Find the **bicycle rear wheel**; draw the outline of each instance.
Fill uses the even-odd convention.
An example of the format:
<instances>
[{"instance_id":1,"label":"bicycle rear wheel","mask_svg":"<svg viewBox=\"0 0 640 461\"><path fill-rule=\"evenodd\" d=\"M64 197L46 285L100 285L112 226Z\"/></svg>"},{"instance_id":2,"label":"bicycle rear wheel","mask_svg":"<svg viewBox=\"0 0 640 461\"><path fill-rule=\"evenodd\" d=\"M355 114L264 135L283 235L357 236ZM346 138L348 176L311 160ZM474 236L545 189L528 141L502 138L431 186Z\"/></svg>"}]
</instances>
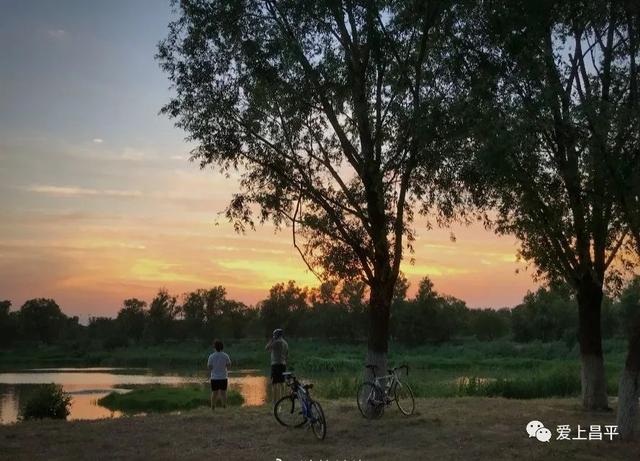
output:
<instances>
[{"instance_id":1,"label":"bicycle rear wheel","mask_svg":"<svg viewBox=\"0 0 640 461\"><path fill-rule=\"evenodd\" d=\"M399 409L404 415L408 416L414 413L415 407L415 402L414 398L413 393L409 385L398 381L396 385L394 390L394 394L397 405Z\"/></svg>"},{"instance_id":2,"label":"bicycle rear wheel","mask_svg":"<svg viewBox=\"0 0 640 461\"><path fill-rule=\"evenodd\" d=\"M300 427L306 422L306 418L303 416L301 403L295 394L291 394L285 396L278 400L274 407L274 415L277 421L282 425L286 427Z\"/></svg>"},{"instance_id":3,"label":"bicycle rear wheel","mask_svg":"<svg viewBox=\"0 0 640 461\"><path fill-rule=\"evenodd\" d=\"M365 382L358 388L357 401L358 407L364 418L373 419L381 417L384 411L384 396L382 390L372 382Z\"/></svg>"},{"instance_id":4,"label":"bicycle rear wheel","mask_svg":"<svg viewBox=\"0 0 640 461\"><path fill-rule=\"evenodd\" d=\"M318 440L324 440L327 430L325 417L322 409L319 403L315 401L313 401L310 408L311 414L311 423L312 429L315 435Z\"/></svg>"}]
</instances>

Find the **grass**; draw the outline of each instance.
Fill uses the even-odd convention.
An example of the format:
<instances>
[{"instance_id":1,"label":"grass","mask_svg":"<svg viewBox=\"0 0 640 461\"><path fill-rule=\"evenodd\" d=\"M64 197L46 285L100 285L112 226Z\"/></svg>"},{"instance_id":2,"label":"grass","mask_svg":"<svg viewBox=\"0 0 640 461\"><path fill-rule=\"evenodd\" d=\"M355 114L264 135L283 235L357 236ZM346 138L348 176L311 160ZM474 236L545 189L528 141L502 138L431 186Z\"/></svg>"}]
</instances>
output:
<instances>
[{"instance_id":1,"label":"grass","mask_svg":"<svg viewBox=\"0 0 640 461\"><path fill-rule=\"evenodd\" d=\"M496 396L512 398L536 398L574 396L579 394L579 350L577 345L560 341L544 343L538 341L522 344L507 340L484 342L471 339L461 339L441 344L408 347L395 343L390 344L389 364L394 365L406 363L410 368L409 381L417 397ZM151 346L136 346L106 351L101 349L71 350L59 346L23 348L10 351L0 351L0 368L32 366L92 366L149 367L160 373L168 370L182 374L204 373L205 361L211 349L205 345L194 343ZM362 374L366 345L362 343L342 343L290 338L290 365L299 376L317 383L314 392L324 398L353 398ZM269 359L261 339L225 340L225 349L231 356L234 369L258 369L257 373L268 374ZM615 396L620 372L623 366L627 345L625 339L606 339L603 344L609 393Z\"/></svg>"},{"instance_id":2,"label":"grass","mask_svg":"<svg viewBox=\"0 0 640 461\"><path fill-rule=\"evenodd\" d=\"M616 412L591 414L581 411L575 399L531 400L509 400L497 398L466 397L445 399L417 399L416 412L412 417L403 417L395 407L389 407L381 419L372 421L363 420L352 400L321 401L327 420L327 438L322 442L316 441L311 432L303 429L286 429L275 423L270 406L230 408L215 412L202 408L180 414L156 414L141 418L126 418L76 422L40 421L0 427L0 460L82 460L90 456L113 459L223 459L232 461L281 459L285 461L318 459L375 460L433 459L444 460L521 460L569 461L605 459L615 461L638 459L640 452L640 442L628 443L601 441L556 441L556 425L580 426L614 424ZM555 435L549 443L542 443L527 437L524 426L532 419L541 420Z\"/></svg>"},{"instance_id":3,"label":"grass","mask_svg":"<svg viewBox=\"0 0 640 461\"><path fill-rule=\"evenodd\" d=\"M507 340L485 342L472 339L460 339L437 345L409 347L396 343L390 344L390 364L408 363L413 369L434 370L454 370L467 369L479 366L486 368L494 367L511 370L528 370L542 366L551 361L564 361L575 362L579 357L577 344L569 345L561 341L544 343L537 341L522 344ZM8 350L0 350L0 366L5 368L18 365L49 366L77 365L86 366L116 366L123 367L202 368L211 347L196 342L148 346L142 345L119 348L109 351L97 347L45 346L19 347ZM290 358L297 370L309 372L361 371L366 350L366 343L336 343L330 341L290 338ZM264 368L268 366L268 357L264 349L265 341L253 339L225 340L225 351L231 355L235 368ZM604 340L603 347L607 364L623 364L627 345L625 340L615 338Z\"/></svg>"},{"instance_id":4,"label":"grass","mask_svg":"<svg viewBox=\"0 0 640 461\"><path fill-rule=\"evenodd\" d=\"M124 413L157 412L164 412L193 409L198 407L210 405L210 392L202 386L181 386L177 387L163 386L150 386L137 388L125 393L113 392L98 400L99 404L113 411L120 411ZM236 390L229 390L227 394L227 404L231 406L240 406L244 401L243 397Z\"/></svg>"},{"instance_id":5,"label":"grass","mask_svg":"<svg viewBox=\"0 0 640 461\"><path fill-rule=\"evenodd\" d=\"M528 376L502 377L472 376L451 375L447 373L432 375L423 372L409 379L401 378L403 382L408 383L413 391L415 397L431 397L448 398L469 396L490 397L500 397L512 399L527 399L557 397L574 397L580 395L581 390L579 369L571 368L560 368L546 372L532 374ZM362 379L356 376L342 374L334 377L321 376L311 381L318 382L313 391L319 396L327 399L354 398ZM609 395L615 395L617 391L615 376L610 381Z\"/></svg>"},{"instance_id":6,"label":"grass","mask_svg":"<svg viewBox=\"0 0 640 461\"><path fill-rule=\"evenodd\" d=\"M568 368L558 368L544 374L536 373L527 377L521 377L510 379L501 378L495 379L480 379L476 377L461 380L458 385L458 395L465 396L503 397L513 399L527 399L551 397L561 397L576 396L580 394L581 390L580 373L573 367Z\"/></svg>"}]
</instances>

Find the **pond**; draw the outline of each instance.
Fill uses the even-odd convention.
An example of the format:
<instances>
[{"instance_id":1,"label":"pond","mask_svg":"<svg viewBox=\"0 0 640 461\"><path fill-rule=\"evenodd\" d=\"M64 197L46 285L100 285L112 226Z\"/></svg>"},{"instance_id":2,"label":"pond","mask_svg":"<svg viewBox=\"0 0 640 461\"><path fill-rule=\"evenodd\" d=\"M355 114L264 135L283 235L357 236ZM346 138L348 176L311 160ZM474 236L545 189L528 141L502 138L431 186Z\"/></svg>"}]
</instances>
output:
<instances>
[{"instance_id":1,"label":"pond","mask_svg":"<svg viewBox=\"0 0 640 461\"><path fill-rule=\"evenodd\" d=\"M67 393L71 395L71 412L68 419L97 419L123 416L120 412L109 410L97 404L97 400L113 391L126 392L126 386L153 384L181 386L180 385L206 382L207 378L201 374L171 371L166 372L148 369L135 368L37 368L13 371L0 372L0 424L17 422L20 406L37 385L51 383L60 384ZM259 370L241 370L229 372L229 386L242 394L248 406L263 404L267 400L268 380Z\"/></svg>"}]
</instances>

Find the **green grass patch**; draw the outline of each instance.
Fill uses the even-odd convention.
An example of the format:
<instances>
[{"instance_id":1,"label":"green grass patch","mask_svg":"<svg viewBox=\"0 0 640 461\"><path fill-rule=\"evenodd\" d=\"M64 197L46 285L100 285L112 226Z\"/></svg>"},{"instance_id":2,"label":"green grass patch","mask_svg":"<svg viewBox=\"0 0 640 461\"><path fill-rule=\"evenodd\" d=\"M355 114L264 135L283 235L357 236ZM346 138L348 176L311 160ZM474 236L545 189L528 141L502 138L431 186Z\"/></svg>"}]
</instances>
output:
<instances>
[{"instance_id":1,"label":"green grass patch","mask_svg":"<svg viewBox=\"0 0 640 461\"><path fill-rule=\"evenodd\" d=\"M193 409L202 406L210 406L210 392L205 386L182 386L178 387L160 386L138 388L126 393L113 392L98 400L98 404L114 411L121 411L125 413L154 412L164 412ZM228 390L227 395L227 405L238 406L244 402L242 395L234 390Z\"/></svg>"},{"instance_id":2,"label":"green grass patch","mask_svg":"<svg viewBox=\"0 0 640 461\"><path fill-rule=\"evenodd\" d=\"M458 396L474 396L497 397L520 399L527 399L553 397L566 397L579 395L581 391L580 370L574 367L555 368L545 373L535 373L528 376L521 376L510 378L499 378L495 379L489 378L469 377L458 382Z\"/></svg>"},{"instance_id":3,"label":"green grass patch","mask_svg":"<svg viewBox=\"0 0 640 461\"><path fill-rule=\"evenodd\" d=\"M579 358L578 347L559 341L543 343L538 341L522 344L504 339L484 342L473 339L457 339L446 343L411 347L394 342L390 344L390 365L409 364L413 370L453 370L461 372L477 367L528 372L549 363L568 362L577 362ZM211 353L211 345L190 342L177 344L151 345L135 345L108 350L90 344L83 347L26 345L7 350L0 350L0 367L9 368L31 366L104 366L169 369L206 369L206 357ZM362 370L366 354L366 343L339 343L323 340L291 338L289 342L290 350L290 365L297 370L308 372L357 372ZM231 357L234 369L253 368L269 370L269 354L263 349L267 340L251 339L225 341L225 350ZM627 348L625 339L613 338L603 341L605 364L623 365Z\"/></svg>"}]
</instances>

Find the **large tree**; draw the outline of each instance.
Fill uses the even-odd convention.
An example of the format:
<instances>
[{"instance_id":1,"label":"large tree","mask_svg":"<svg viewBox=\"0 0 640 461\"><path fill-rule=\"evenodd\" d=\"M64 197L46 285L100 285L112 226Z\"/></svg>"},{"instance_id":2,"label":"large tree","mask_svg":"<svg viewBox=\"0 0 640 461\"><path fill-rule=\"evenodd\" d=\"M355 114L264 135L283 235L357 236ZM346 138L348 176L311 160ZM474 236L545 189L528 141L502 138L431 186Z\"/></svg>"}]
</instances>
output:
<instances>
[{"instance_id":1,"label":"large tree","mask_svg":"<svg viewBox=\"0 0 640 461\"><path fill-rule=\"evenodd\" d=\"M17 320L17 314L10 312L11 304L11 300L2 300L0 303L0 347L5 346L9 346L16 337L16 331L18 327Z\"/></svg>"},{"instance_id":2,"label":"large tree","mask_svg":"<svg viewBox=\"0 0 640 461\"><path fill-rule=\"evenodd\" d=\"M166 288L161 288L153 299L150 304L146 316L146 333L151 341L155 343L161 343L171 338L174 321L177 316L180 312L180 307L175 296L170 295Z\"/></svg>"},{"instance_id":3,"label":"large tree","mask_svg":"<svg viewBox=\"0 0 640 461\"><path fill-rule=\"evenodd\" d=\"M146 302L135 298L131 298L123 300L123 306L118 312L116 320L119 328L127 339L131 339L137 343L139 343L143 336L146 320Z\"/></svg>"},{"instance_id":4,"label":"large tree","mask_svg":"<svg viewBox=\"0 0 640 461\"><path fill-rule=\"evenodd\" d=\"M177 19L170 24L168 37L159 44L158 58L173 84L174 95L163 111L197 143L191 159L241 175L240 188L225 212L239 231L270 219L278 227L290 227L294 245L311 271L323 279L362 279L369 287L370 320L367 362L386 368L390 307L405 244L410 241L414 204L431 204L440 196L434 184L447 179L447 165L440 160L452 138L449 132L448 108L454 92L445 67L450 56L444 43L455 36L454 8L446 2L417 0L404 2L361 0L267 0L227 1L183 0L176 4Z\"/></svg>"},{"instance_id":5,"label":"large tree","mask_svg":"<svg viewBox=\"0 0 640 461\"><path fill-rule=\"evenodd\" d=\"M486 2L474 36L475 50L476 78L472 85L479 96L470 120L478 122L473 147L476 161L471 177L473 183L487 186L478 188L484 203L497 210L494 222L497 232L514 234L521 243L520 254L526 260L534 263L539 275L552 281L563 280L573 288L578 302L579 334L582 369L582 388L583 404L588 410L608 407L602 349L601 310L604 284L612 269L611 264L625 237L624 227L606 170L604 152L615 148L618 140L630 135L628 130L611 130L611 112L598 113L598 129L605 130L597 136L593 133L595 101L608 101L608 107L623 106L624 82L609 78L614 69L610 57L614 50L606 45L612 38L619 39L615 28L606 26L612 13L619 14L618 7L602 8L594 1L560 1L548 0L539 2L498 0Z\"/></svg>"},{"instance_id":6,"label":"large tree","mask_svg":"<svg viewBox=\"0 0 640 461\"><path fill-rule=\"evenodd\" d=\"M640 257L640 73L638 67L640 59L640 3L628 0L624 1L611 1L588 23L592 42L585 53L591 59L585 63L583 57L581 68L590 82L578 95L581 104L585 107L584 114L589 136L597 147L603 160L605 173L609 176L612 193L631 239L627 252L636 255L636 265ZM638 416L638 399L640 395L640 311L635 318L626 318L629 337L629 348L624 368L619 381L617 422L621 436L625 438L632 438ZM623 294L630 294L637 285L637 278Z\"/></svg>"},{"instance_id":7,"label":"large tree","mask_svg":"<svg viewBox=\"0 0 640 461\"><path fill-rule=\"evenodd\" d=\"M67 319L56 302L52 299L38 298L26 301L21 307L19 313L19 319L20 325L24 338L41 341L47 344L51 344L60 336Z\"/></svg>"}]
</instances>

